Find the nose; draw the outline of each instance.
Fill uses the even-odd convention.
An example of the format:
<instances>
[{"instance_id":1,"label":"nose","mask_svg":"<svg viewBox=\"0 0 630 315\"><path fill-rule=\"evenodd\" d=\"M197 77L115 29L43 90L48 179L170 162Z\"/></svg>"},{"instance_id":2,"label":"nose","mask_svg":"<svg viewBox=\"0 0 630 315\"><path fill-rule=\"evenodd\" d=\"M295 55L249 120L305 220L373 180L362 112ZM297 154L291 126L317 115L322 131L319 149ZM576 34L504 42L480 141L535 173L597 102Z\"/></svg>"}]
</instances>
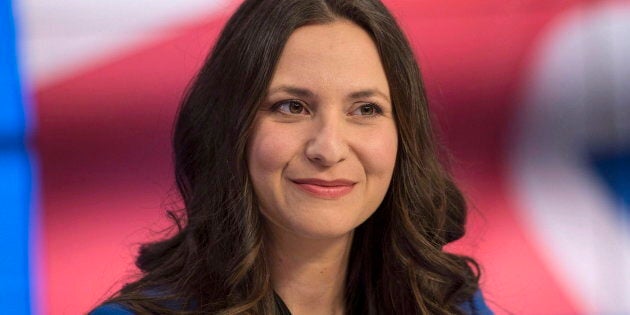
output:
<instances>
[{"instance_id":1,"label":"nose","mask_svg":"<svg viewBox=\"0 0 630 315\"><path fill-rule=\"evenodd\" d=\"M322 166L332 166L346 159L349 149L346 140L346 136L343 131L343 123L337 119L330 119L324 118L315 123L309 140L306 145L305 152L306 157L312 162Z\"/></svg>"}]
</instances>

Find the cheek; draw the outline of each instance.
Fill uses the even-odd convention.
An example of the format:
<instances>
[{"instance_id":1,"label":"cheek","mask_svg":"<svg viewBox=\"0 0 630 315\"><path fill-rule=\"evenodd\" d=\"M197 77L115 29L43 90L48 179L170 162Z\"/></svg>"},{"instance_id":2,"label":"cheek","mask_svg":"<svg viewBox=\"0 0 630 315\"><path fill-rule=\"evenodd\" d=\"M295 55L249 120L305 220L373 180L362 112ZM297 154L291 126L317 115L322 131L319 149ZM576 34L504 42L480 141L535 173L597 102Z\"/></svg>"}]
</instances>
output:
<instances>
[{"instance_id":1,"label":"cheek","mask_svg":"<svg viewBox=\"0 0 630 315\"><path fill-rule=\"evenodd\" d=\"M382 177L386 180L389 180L393 171L396 159L398 143L397 132L394 125L371 134L370 140L363 144L363 162L366 168L366 172Z\"/></svg>"},{"instance_id":2,"label":"cheek","mask_svg":"<svg viewBox=\"0 0 630 315\"><path fill-rule=\"evenodd\" d=\"M249 144L248 157L248 162L251 174L254 177L267 176L271 173L275 173L282 170L295 154L297 145L295 140L290 137L290 133L274 128L272 124L267 124L263 122L257 125L253 132L252 138Z\"/></svg>"}]
</instances>

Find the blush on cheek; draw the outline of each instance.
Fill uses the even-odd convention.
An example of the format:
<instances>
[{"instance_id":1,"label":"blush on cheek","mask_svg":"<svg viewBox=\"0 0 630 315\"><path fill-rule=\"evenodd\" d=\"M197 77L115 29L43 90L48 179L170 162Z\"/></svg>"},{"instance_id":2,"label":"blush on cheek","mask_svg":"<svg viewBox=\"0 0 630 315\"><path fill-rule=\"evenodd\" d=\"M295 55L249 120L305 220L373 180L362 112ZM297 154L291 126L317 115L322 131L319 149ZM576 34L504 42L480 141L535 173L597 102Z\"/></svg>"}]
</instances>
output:
<instances>
[{"instance_id":1,"label":"blush on cheek","mask_svg":"<svg viewBox=\"0 0 630 315\"><path fill-rule=\"evenodd\" d=\"M365 157L362 161L365 165L366 170L374 174L381 174L385 175L392 172L396 161L397 149L397 137L374 137L372 141L366 146L364 151ZM381 134L387 134L384 130Z\"/></svg>"},{"instance_id":2,"label":"blush on cheek","mask_svg":"<svg viewBox=\"0 0 630 315\"><path fill-rule=\"evenodd\" d=\"M254 131L254 135L251 139L248 158L250 166L266 173L281 170L290 161L292 154L292 149L291 141L286 132L279 132L279 130L271 128L264 128L269 124L261 123Z\"/></svg>"}]
</instances>

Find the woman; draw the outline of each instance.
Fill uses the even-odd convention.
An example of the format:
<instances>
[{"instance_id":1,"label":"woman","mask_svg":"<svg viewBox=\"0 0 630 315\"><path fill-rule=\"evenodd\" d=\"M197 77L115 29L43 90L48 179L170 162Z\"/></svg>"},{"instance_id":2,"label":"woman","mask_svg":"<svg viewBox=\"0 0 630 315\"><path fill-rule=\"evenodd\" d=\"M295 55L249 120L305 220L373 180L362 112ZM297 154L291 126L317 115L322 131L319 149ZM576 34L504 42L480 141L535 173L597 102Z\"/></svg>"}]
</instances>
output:
<instances>
[{"instance_id":1,"label":"woman","mask_svg":"<svg viewBox=\"0 0 630 315\"><path fill-rule=\"evenodd\" d=\"M197 76L179 110L174 136L176 182L185 205L185 214L175 220L180 231L169 239L142 246L136 263L142 272L140 279L129 284L92 314L489 314L478 290L478 268L472 259L443 252L443 246L463 236L466 208L461 194L437 161L420 73L408 43L391 15L378 0L245 0L227 24L211 54Z\"/></svg>"}]
</instances>

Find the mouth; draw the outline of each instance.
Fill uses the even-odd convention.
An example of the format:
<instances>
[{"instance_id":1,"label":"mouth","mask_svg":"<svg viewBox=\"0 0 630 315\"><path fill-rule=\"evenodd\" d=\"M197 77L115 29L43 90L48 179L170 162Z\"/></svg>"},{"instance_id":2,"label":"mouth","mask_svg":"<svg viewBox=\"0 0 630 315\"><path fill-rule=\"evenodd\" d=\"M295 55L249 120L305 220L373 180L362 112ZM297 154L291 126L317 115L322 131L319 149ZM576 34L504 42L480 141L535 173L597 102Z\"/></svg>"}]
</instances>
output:
<instances>
[{"instance_id":1,"label":"mouth","mask_svg":"<svg viewBox=\"0 0 630 315\"><path fill-rule=\"evenodd\" d=\"M303 179L294 179L290 181L303 191L318 198L329 199L337 199L350 193L357 182L345 179L325 180L313 178L307 178Z\"/></svg>"}]
</instances>

